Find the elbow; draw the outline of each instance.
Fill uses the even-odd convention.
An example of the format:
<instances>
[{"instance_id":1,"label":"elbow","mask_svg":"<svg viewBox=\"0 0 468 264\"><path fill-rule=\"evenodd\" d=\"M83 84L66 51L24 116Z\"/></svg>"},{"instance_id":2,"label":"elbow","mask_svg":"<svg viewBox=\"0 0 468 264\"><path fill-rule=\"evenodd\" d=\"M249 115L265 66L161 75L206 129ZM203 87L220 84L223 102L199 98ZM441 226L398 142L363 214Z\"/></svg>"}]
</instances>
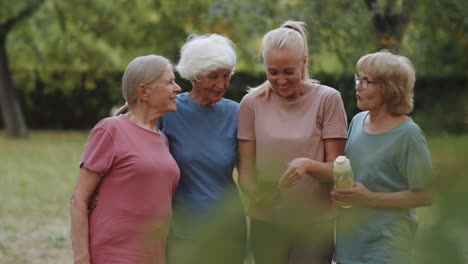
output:
<instances>
[{"instance_id":1,"label":"elbow","mask_svg":"<svg viewBox=\"0 0 468 264\"><path fill-rule=\"evenodd\" d=\"M77 202L74 194L73 194L70 199L69 204L71 210L74 210L72 209L77 206L76 205Z\"/></svg>"},{"instance_id":2,"label":"elbow","mask_svg":"<svg viewBox=\"0 0 468 264\"><path fill-rule=\"evenodd\" d=\"M72 195L72 197L70 199L70 205L69 203L70 209L70 214L72 217L76 214L77 210L79 207L79 203L75 196L76 195Z\"/></svg>"},{"instance_id":3,"label":"elbow","mask_svg":"<svg viewBox=\"0 0 468 264\"><path fill-rule=\"evenodd\" d=\"M82 199L79 199L74 192L73 195L71 197L69 203L70 201L70 208L75 208L79 207L79 205L83 203Z\"/></svg>"},{"instance_id":4,"label":"elbow","mask_svg":"<svg viewBox=\"0 0 468 264\"><path fill-rule=\"evenodd\" d=\"M79 199L74 193L70 199L70 213L72 217L75 215L81 214L83 213L87 214L88 208L88 204L86 200L80 199Z\"/></svg>"}]
</instances>

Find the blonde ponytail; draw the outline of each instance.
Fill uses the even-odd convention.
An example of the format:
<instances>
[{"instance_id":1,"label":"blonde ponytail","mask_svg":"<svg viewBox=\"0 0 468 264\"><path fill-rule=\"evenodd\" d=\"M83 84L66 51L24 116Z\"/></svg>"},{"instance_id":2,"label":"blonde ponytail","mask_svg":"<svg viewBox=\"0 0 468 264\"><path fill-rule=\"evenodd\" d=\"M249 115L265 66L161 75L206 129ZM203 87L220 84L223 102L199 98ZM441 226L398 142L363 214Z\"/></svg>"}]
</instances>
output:
<instances>
[{"instance_id":1,"label":"blonde ponytail","mask_svg":"<svg viewBox=\"0 0 468 264\"><path fill-rule=\"evenodd\" d=\"M305 67L303 67L301 79L304 81L318 82L315 80L311 80L308 71L308 53L307 32L305 28L306 24L304 22L296 21L286 21L279 28L272 30L265 34L262 40L261 49L262 57L264 61L267 52L273 48L289 48L295 51L298 60L305 58ZM249 87L248 92L258 96L262 95L268 98L272 89L270 82L268 80L258 86L253 88Z\"/></svg>"}]
</instances>

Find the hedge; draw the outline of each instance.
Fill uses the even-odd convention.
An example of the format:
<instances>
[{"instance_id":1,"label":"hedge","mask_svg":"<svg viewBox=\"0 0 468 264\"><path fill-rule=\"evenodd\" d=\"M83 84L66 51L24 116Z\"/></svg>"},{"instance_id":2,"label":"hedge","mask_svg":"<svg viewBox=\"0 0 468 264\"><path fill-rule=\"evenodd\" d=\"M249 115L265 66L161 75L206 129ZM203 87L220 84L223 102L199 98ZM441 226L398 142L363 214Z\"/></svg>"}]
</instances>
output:
<instances>
[{"instance_id":1,"label":"hedge","mask_svg":"<svg viewBox=\"0 0 468 264\"><path fill-rule=\"evenodd\" d=\"M18 93L27 124L31 129L90 129L101 119L110 115L111 108L124 104L121 94L120 85L121 73L96 74L90 73L55 73L46 75L23 73L14 73L13 78L18 89ZM433 133L468 133L468 76L447 76L441 77L419 76L416 81L415 94L415 109L411 115L424 130ZM317 74L313 77L326 85L336 88L341 93L349 120L359 111L356 106L353 76L322 74ZM248 87L253 87L262 83L265 79L265 75L254 75L243 72L236 72L232 78L230 86L226 92L225 97L239 102L245 94ZM182 87L183 91L189 91L191 87L190 83L176 76L176 82Z\"/></svg>"}]
</instances>

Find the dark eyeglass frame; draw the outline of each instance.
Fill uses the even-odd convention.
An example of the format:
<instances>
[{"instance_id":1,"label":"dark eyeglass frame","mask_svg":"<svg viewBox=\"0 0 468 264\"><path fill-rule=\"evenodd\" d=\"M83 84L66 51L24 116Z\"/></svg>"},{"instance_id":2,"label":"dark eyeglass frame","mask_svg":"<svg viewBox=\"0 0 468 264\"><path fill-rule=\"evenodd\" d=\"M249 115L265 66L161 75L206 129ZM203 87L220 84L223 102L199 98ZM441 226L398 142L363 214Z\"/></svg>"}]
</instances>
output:
<instances>
[{"instance_id":1,"label":"dark eyeglass frame","mask_svg":"<svg viewBox=\"0 0 468 264\"><path fill-rule=\"evenodd\" d=\"M370 81L366 79L361 78L359 74L360 73L355 73L357 74L354 74L355 85L359 85L357 84L361 83L361 86L362 90L366 90L368 88L368 84L378 84L382 82L376 82Z\"/></svg>"}]
</instances>

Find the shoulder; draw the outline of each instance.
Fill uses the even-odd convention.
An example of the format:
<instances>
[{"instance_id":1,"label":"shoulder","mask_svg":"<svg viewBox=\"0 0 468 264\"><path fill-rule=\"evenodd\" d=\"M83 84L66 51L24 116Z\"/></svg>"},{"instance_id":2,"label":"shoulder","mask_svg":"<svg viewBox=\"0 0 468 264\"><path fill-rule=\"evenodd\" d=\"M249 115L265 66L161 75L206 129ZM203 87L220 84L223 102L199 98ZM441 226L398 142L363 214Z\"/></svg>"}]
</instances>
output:
<instances>
[{"instance_id":1,"label":"shoulder","mask_svg":"<svg viewBox=\"0 0 468 264\"><path fill-rule=\"evenodd\" d=\"M255 94L251 93L247 93L247 95L246 93L242 99L241 98L241 103L246 101L250 101L254 100L255 97L257 97Z\"/></svg>"},{"instance_id":2,"label":"shoulder","mask_svg":"<svg viewBox=\"0 0 468 264\"><path fill-rule=\"evenodd\" d=\"M264 95L258 95L254 93L247 93L241 100L240 104L241 108L243 105L251 105L255 103L267 102L272 95L268 98Z\"/></svg>"},{"instance_id":3,"label":"shoulder","mask_svg":"<svg viewBox=\"0 0 468 264\"><path fill-rule=\"evenodd\" d=\"M405 121L405 125L407 126L407 129L414 133L423 133L422 129L420 128L418 124L414 122L414 120L410 117Z\"/></svg>"},{"instance_id":4,"label":"shoulder","mask_svg":"<svg viewBox=\"0 0 468 264\"><path fill-rule=\"evenodd\" d=\"M341 94L339 91L332 87L326 85L320 84L313 84L315 87L315 91L316 95L322 96L325 97L334 97L341 98Z\"/></svg>"},{"instance_id":5,"label":"shoulder","mask_svg":"<svg viewBox=\"0 0 468 264\"><path fill-rule=\"evenodd\" d=\"M323 109L324 113L328 115L328 114L333 115L341 111L345 116L344 109L344 105L341 96L340 92L333 88L329 86L318 84L312 84L311 92L307 94L306 99L304 103L312 104L321 109Z\"/></svg>"},{"instance_id":6,"label":"shoulder","mask_svg":"<svg viewBox=\"0 0 468 264\"><path fill-rule=\"evenodd\" d=\"M239 103L230 99L222 98L220 102L219 103L225 107L229 108L230 109L238 109L239 107Z\"/></svg>"},{"instance_id":7,"label":"shoulder","mask_svg":"<svg viewBox=\"0 0 468 264\"><path fill-rule=\"evenodd\" d=\"M113 130L120 126L124 123L124 120L122 119L126 118L122 115L118 115L120 116L114 116L105 118L99 121L93 129L93 130L98 129L107 130L105 131Z\"/></svg>"},{"instance_id":8,"label":"shoulder","mask_svg":"<svg viewBox=\"0 0 468 264\"><path fill-rule=\"evenodd\" d=\"M101 141L105 139L109 139L112 141L126 123L123 115L118 115L120 116L114 116L105 118L99 121L91 131L90 131L88 140L95 141Z\"/></svg>"},{"instance_id":9,"label":"shoulder","mask_svg":"<svg viewBox=\"0 0 468 264\"><path fill-rule=\"evenodd\" d=\"M351 119L354 120L361 120L365 118L365 117L368 113L368 111L363 111L358 113Z\"/></svg>"},{"instance_id":10,"label":"shoulder","mask_svg":"<svg viewBox=\"0 0 468 264\"><path fill-rule=\"evenodd\" d=\"M183 92L185 93L179 93L176 98L176 102L179 103L177 104L187 102L188 98L189 100L189 96L188 92Z\"/></svg>"},{"instance_id":11,"label":"shoulder","mask_svg":"<svg viewBox=\"0 0 468 264\"><path fill-rule=\"evenodd\" d=\"M401 127L405 135L412 140L417 141L426 141L424 133L420 127L414 122L412 118L408 118L402 125Z\"/></svg>"},{"instance_id":12,"label":"shoulder","mask_svg":"<svg viewBox=\"0 0 468 264\"><path fill-rule=\"evenodd\" d=\"M163 114L160 118L159 123L159 124L166 121L178 116L184 116L184 114L183 114L186 110L187 109L191 109L190 99L188 93L189 92L185 92L177 95L176 99L177 109L175 112L171 112Z\"/></svg>"},{"instance_id":13,"label":"shoulder","mask_svg":"<svg viewBox=\"0 0 468 264\"><path fill-rule=\"evenodd\" d=\"M240 107L242 108L252 104L252 102L254 95L252 93L248 93L241 99L240 103Z\"/></svg>"},{"instance_id":14,"label":"shoulder","mask_svg":"<svg viewBox=\"0 0 468 264\"><path fill-rule=\"evenodd\" d=\"M356 123L357 122L362 122L365 118L368 113L368 111L363 111L361 112L360 112L354 116L351 120L350 126L351 125L352 125Z\"/></svg>"},{"instance_id":15,"label":"shoulder","mask_svg":"<svg viewBox=\"0 0 468 264\"><path fill-rule=\"evenodd\" d=\"M340 92L333 88L329 86L315 83L310 83L310 90L304 98L305 98L304 102L311 103L321 107L335 107L343 104Z\"/></svg>"}]
</instances>

